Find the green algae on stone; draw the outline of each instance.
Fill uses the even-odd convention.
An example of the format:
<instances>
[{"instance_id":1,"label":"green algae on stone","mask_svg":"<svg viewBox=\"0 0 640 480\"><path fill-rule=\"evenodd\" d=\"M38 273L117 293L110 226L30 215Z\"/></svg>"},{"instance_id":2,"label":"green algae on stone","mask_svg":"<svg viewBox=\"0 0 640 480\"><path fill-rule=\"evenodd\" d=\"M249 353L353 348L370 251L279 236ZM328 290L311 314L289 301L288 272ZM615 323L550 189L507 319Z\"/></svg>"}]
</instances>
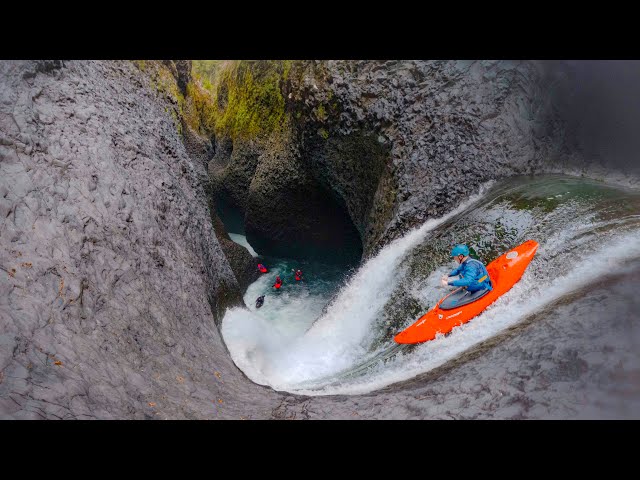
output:
<instances>
[{"instance_id":1,"label":"green algae on stone","mask_svg":"<svg viewBox=\"0 0 640 480\"><path fill-rule=\"evenodd\" d=\"M280 61L243 61L231 62L220 72L216 91L217 103L219 108L216 120L216 129L218 133L226 135L233 139L240 137L251 137L263 134L268 134L282 127L285 119L285 102L281 88L285 73L291 68Z\"/></svg>"}]
</instances>

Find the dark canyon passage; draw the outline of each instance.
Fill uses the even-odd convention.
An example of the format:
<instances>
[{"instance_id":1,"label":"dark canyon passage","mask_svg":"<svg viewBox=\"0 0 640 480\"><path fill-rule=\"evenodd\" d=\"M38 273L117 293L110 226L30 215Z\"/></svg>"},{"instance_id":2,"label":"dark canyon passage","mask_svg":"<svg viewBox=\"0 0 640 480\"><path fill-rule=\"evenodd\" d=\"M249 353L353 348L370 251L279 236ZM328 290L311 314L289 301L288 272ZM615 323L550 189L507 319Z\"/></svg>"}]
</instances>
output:
<instances>
[{"instance_id":1,"label":"dark canyon passage","mask_svg":"<svg viewBox=\"0 0 640 480\"><path fill-rule=\"evenodd\" d=\"M637 418L640 411L638 302L632 286L638 282L638 195L633 131L628 124L637 112L632 102L614 109L636 86L636 65L598 65L596 81L585 80L596 68L579 62L475 61L321 61L224 63L214 109L215 129L209 131L204 88L190 61L0 61L0 419L254 419ZM510 296L451 336L417 348L389 351L389 336L431 305L439 294L432 281L447 265L446 250L457 240L472 243L485 260L534 234L544 239L535 264ZM300 262L331 264L317 291L285 292L262 317L251 305L256 292L269 286L255 271L255 258L232 235L241 234L258 253ZM277 105L263 123L248 122L246 131L224 129L243 120L234 91L259 91L263 105ZM224 213L224 200L235 209L239 232L232 232ZM619 128L606 129L606 118L615 118ZM569 254L580 260L576 265L563 262Z\"/></svg>"}]
</instances>

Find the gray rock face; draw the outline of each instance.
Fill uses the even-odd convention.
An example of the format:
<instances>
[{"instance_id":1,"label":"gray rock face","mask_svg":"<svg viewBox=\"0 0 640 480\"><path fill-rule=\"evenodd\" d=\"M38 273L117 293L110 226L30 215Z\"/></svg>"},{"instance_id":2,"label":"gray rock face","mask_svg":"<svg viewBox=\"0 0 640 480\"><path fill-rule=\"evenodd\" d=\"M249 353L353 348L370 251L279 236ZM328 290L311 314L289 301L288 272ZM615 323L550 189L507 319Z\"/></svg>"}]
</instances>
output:
<instances>
[{"instance_id":1,"label":"gray rock face","mask_svg":"<svg viewBox=\"0 0 640 480\"><path fill-rule=\"evenodd\" d=\"M258 278L259 274L257 267L258 262L249 252L246 248L231 240L221 219L214 213L212 218L214 229L223 252L233 271L241 291L244 294L250 284Z\"/></svg>"},{"instance_id":2,"label":"gray rock face","mask_svg":"<svg viewBox=\"0 0 640 480\"><path fill-rule=\"evenodd\" d=\"M218 202L222 201L241 212L248 241L260 253L293 258L321 258L327 261L350 261L357 264L361 257L360 238L341 197L333 194L330 185L320 182L308 163L298 152L294 130L286 130L267 139L238 140L219 139L218 147L209 165L214 195Z\"/></svg>"},{"instance_id":3,"label":"gray rock face","mask_svg":"<svg viewBox=\"0 0 640 480\"><path fill-rule=\"evenodd\" d=\"M208 165L214 196L218 198L223 198L242 212L246 211L249 189L257 168L259 155L263 150L263 145L250 141L236 141L235 145L230 139L223 138L218 141L213 155Z\"/></svg>"},{"instance_id":4,"label":"gray rock face","mask_svg":"<svg viewBox=\"0 0 640 480\"><path fill-rule=\"evenodd\" d=\"M357 263L361 257L360 240L343 203L332 197L329 189L318 182L310 171L308 166L295 149L289 150L292 145L290 140L277 143L282 147L274 147L266 150L258 159L259 163L253 176L247 195L245 220L247 239L258 251L286 257L301 258L317 257L329 262L339 261Z\"/></svg>"},{"instance_id":5,"label":"gray rock face","mask_svg":"<svg viewBox=\"0 0 640 480\"><path fill-rule=\"evenodd\" d=\"M353 176L340 171L346 159L318 149L318 136L311 133L321 126L338 142L355 132L372 136L389 151L386 161L391 177L384 192L368 189L370 197L366 202L374 210L389 211L390 207L381 208L381 198L392 204L390 214L365 216L367 225L360 229L369 253L412 226L450 210L487 180L542 170L544 161L559 155L558 142L561 135L546 94L547 77L543 66L534 62L446 61L329 61L306 70L299 85L291 86L292 101L302 102L316 110L322 104L324 112L337 111L324 121L319 117L306 128L310 156L330 174L337 191L342 192L348 205L363 203L363 194L353 196L349 188ZM358 209L352 206L349 211L355 213ZM353 220L364 217L359 213ZM308 114L302 118L315 118Z\"/></svg>"},{"instance_id":6,"label":"gray rock face","mask_svg":"<svg viewBox=\"0 0 640 480\"><path fill-rule=\"evenodd\" d=\"M243 304L238 284L215 235L207 205L205 164L192 161L186 152L170 114L145 84L145 77L128 62L74 62L44 72L37 62L0 62L0 390L0 417L8 418L238 418L270 405L268 390L252 385L232 363L215 325L228 305ZM242 392L256 392L254 401L246 412Z\"/></svg>"},{"instance_id":7,"label":"gray rock face","mask_svg":"<svg viewBox=\"0 0 640 480\"><path fill-rule=\"evenodd\" d=\"M233 272L240 288L240 292L244 293L249 285L257 278L258 274L256 263L248 250L230 239L223 223L215 212L214 197L214 188L205 172L210 160L214 154L214 149L209 140L201 137L192 130L186 122L182 121L183 143L189 156L200 168L195 169L199 176L205 192L204 200L208 206L213 227L223 253Z\"/></svg>"}]
</instances>

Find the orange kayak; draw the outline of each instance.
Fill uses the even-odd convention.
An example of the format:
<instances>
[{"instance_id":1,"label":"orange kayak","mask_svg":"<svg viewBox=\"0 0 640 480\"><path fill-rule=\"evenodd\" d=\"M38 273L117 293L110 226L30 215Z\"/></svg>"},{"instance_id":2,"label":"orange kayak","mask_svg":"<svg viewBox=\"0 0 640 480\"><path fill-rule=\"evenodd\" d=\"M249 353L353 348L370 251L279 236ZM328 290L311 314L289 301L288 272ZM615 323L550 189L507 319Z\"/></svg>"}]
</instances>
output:
<instances>
[{"instance_id":1,"label":"orange kayak","mask_svg":"<svg viewBox=\"0 0 640 480\"><path fill-rule=\"evenodd\" d=\"M493 289L477 300L459 307L444 309L440 308L446 299L456 292L455 290L441 299L436 306L421 317L413 324L395 336L394 340L401 344L413 344L433 340L437 334L447 334L455 327L464 324L478 315L510 289L519 281L534 255L539 245L535 240L529 240L497 258L486 267L492 282Z\"/></svg>"}]
</instances>

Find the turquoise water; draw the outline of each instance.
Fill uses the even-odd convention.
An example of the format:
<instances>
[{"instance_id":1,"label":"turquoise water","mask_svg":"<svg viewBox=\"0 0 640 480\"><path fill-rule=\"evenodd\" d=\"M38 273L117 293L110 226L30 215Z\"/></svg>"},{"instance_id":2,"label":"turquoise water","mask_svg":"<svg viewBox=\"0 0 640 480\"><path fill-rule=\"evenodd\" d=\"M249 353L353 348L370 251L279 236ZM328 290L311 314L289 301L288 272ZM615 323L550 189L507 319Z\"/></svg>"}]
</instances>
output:
<instances>
[{"instance_id":1,"label":"turquoise water","mask_svg":"<svg viewBox=\"0 0 640 480\"><path fill-rule=\"evenodd\" d=\"M268 328L278 332L286 337L299 335L305 332L322 313L326 306L355 271L355 266L346 264L329 264L318 261L304 261L267 255L263 252L256 251L246 238L243 218L239 211L227 203L219 203L216 207L218 215L224 223L230 239L246 248L255 259L256 267L258 263L264 264L269 271L265 274L261 274L257 281L250 285L244 295L244 300L249 310L261 320L267 322ZM272 287L278 274L283 281L283 286L278 290ZM293 271L299 269L303 270L303 280L295 281ZM255 305L256 298L265 295L263 306L258 309Z\"/></svg>"},{"instance_id":2,"label":"turquoise water","mask_svg":"<svg viewBox=\"0 0 640 480\"><path fill-rule=\"evenodd\" d=\"M355 270L344 266L331 265L318 262L306 262L283 258L264 256L256 257L256 263L262 263L267 267L268 272L260 276L258 280L249 286L244 296L245 302L251 312L265 320L275 329L287 335L295 336L305 332L322 313L324 308L337 293L342 285L346 283ZM260 309L255 307L255 300L261 295L265 295L264 304ZM303 273L303 278L300 282L295 280L293 270L301 269ZM275 289L273 285L278 274L284 282L280 289Z\"/></svg>"}]
</instances>

